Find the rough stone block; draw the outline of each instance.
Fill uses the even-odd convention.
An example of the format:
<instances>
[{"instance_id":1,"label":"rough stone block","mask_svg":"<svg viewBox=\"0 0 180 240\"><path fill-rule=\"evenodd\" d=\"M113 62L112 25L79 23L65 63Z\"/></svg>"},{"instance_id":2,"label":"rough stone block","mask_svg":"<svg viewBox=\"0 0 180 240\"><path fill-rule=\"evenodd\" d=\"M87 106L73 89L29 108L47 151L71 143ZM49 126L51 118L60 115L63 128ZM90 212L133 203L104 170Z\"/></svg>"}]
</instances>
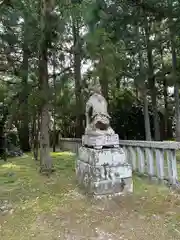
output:
<instances>
[{"instance_id":1,"label":"rough stone block","mask_svg":"<svg viewBox=\"0 0 180 240\"><path fill-rule=\"evenodd\" d=\"M95 148L102 148L104 146L114 146L119 147L119 138L118 134L106 135L106 134L104 135L100 135L96 136L90 135L83 135L82 138L82 145L85 146L91 146Z\"/></svg>"},{"instance_id":2,"label":"rough stone block","mask_svg":"<svg viewBox=\"0 0 180 240\"><path fill-rule=\"evenodd\" d=\"M115 166L120 164L124 164L126 162L125 155L125 154L122 148L116 148L98 149L84 147L80 147L78 153L78 157L81 161L89 163L91 165L100 165L107 164L110 166Z\"/></svg>"},{"instance_id":3,"label":"rough stone block","mask_svg":"<svg viewBox=\"0 0 180 240\"><path fill-rule=\"evenodd\" d=\"M122 182L122 179L117 179L117 180L113 182L114 181L107 181L95 182L94 185L94 190L93 194L96 196L97 195L123 195L134 192L133 191L133 185L132 178L131 177L127 178L124 178Z\"/></svg>"},{"instance_id":4,"label":"rough stone block","mask_svg":"<svg viewBox=\"0 0 180 240\"><path fill-rule=\"evenodd\" d=\"M95 195L104 195L125 194L133 191L132 178L132 169L130 165L126 161L124 152L121 148L99 149L94 149L83 147L79 147L79 153L78 158L76 162L76 172L78 183L83 186L87 193Z\"/></svg>"}]
</instances>

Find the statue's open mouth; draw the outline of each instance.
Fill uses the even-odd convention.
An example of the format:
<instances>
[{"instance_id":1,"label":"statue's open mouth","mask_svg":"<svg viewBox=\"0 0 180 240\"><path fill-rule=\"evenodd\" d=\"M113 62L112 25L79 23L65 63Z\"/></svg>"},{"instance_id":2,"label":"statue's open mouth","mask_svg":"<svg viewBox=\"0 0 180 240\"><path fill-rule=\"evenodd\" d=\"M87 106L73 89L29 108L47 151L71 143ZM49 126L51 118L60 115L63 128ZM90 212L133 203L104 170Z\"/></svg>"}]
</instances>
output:
<instances>
[{"instance_id":1,"label":"statue's open mouth","mask_svg":"<svg viewBox=\"0 0 180 240\"><path fill-rule=\"evenodd\" d=\"M110 124L109 121L109 117L104 115L98 115L98 114L94 116L93 119L94 124L97 129L102 130L107 130Z\"/></svg>"},{"instance_id":2,"label":"statue's open mouth","mask_svg":"<svg viewBox=\"0 0 180 240\"><path fill-rule=\"evenodd\" d=\"M107 130L109 126L109 125L103 123L99 121L95 124L95 125L97 129L102 130Z\"/></svg>"}]
</instances>

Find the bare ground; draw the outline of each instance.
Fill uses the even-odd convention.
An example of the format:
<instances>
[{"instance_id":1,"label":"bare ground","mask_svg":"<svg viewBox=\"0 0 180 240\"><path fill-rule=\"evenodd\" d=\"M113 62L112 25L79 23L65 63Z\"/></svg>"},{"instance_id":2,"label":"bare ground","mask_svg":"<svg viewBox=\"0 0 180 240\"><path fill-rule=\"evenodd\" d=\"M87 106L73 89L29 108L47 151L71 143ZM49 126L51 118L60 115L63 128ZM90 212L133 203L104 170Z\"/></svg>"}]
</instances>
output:
<instances>
[{"instance_id":1,"label":"bare ground","mask_svg":"<svg viewBox=\"0 0 180 240\"><path fill-rule=\"evenodd\" d=\"M173 223L172 217L177 214L177 210L180 214L180 208L176 205L175 201L179 201L178 197L172 196L171 201L169 196L166 203L158 207L162 209L156 213L153 213L153 209L148 209L151 204L147 198L135 199L131 196L122 198L118 197L110 200L109 199L97 200L89 200L78 194L76 189L66 196L66 198L62 204L55 212L40 215L32 225L30 230L31 234L31 239L39 239L37 240L46 239L53 240L57 239L78 240L83 240L87 239L92 240L116 240L120 239L127 240L161 240L180 239L180 227Z\"/></svg>"},{"instance_id":2,"label":"bare ground","mask_svg":"<svg viewBox=\"0 0 180 240\"><path fill-rule=\"evenodd\" d=\"M126 240L180 240L180 195L171 192L164 186L153 185L137 177L134 178L134 195L123 197L116 197L112 199L107 199L95 200L88 198L81 194L74 182L74 172L67 170L68 165L63 156L60 160L61 166L57 165L57 173L49 179L40 177L33 165L28 165L28 171L25 170L27 166L23 160L19 161L14 171L24 180L17 180L18 184L12 183L6 184L6 188L3 188L4 184L0 185L0 196L11 201L13 205L13 210L9 214L0 216L0 240L27 240L31 239L42 240L96 240L117 240L121 239ZM19 169L17 166L21 166L21 172ZM73 170L73 161L71 166Z\"/></svg>"}]
</instances>

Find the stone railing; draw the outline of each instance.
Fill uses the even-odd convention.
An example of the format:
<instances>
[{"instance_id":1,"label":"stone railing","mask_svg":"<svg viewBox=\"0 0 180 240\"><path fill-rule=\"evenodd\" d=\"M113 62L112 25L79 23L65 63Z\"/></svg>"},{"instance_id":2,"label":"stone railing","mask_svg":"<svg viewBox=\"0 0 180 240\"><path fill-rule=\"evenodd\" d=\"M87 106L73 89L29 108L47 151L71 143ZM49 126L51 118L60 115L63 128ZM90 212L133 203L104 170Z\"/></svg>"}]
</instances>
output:
<instances>
[{"instance_id":1,"label":"stone railing","mask_svg":"<svg viewBox=\"0 0 180 240\"><path fill-rule=\"evenodd\" d=\"M78 149L81 145L82 140L79 138L60 138L59 141L60 150L65 151L70 151L77 154L78 153Z\"/></svg>"},{"instance_id":2,"label":"stone railing","mask_svg":"<svg viewBox=\"0 0 180 240\"><path fill-rule=\"evenodd\" d=\"M134 172L137 172L143 175L147 175L148 177L157 179L160 181L167 181L171 185L177 186L178 182L178 177L176 157L176 152L180 147L180 143L174 142L165 141L161 142L149 141L140 141L120 140L120 145L124 150L129 163L131 164ZM78 149L81 145L81 138L60 138L60 149L64 151L70 151L76 153L78 152Z\"/></svg>"},{"instance_id":3,"label":"stone railing","mask_svg":"<svg viewBox=\"0 0 180 240\"><path fill-rule=\"evenodd\" d=\"M132 165L133 171L137 172L141 174L146 175L151 178L155 178L161 181L167 180L170 185L176 185L178 181L177 163L176 158L176 152L180 147L180 143L174 142L162 141L164 142L146 141L120 141L120 145L124 150L128 159L128 162Z\"/></svg>"}]
</instances>

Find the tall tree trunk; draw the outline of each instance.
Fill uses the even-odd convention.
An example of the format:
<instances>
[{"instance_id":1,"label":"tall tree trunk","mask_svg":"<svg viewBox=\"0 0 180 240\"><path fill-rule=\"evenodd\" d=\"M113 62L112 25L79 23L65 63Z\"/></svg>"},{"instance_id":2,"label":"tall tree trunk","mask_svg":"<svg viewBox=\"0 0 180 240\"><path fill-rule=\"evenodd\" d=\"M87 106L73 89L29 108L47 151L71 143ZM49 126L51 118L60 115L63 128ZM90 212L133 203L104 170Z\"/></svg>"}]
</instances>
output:
<instances>
[{"instance_id":1,"label":"tall tree trunk","mask_svg":"<svg viewBox=\"0 0 180 240\"><path fill-rule=\"evenodd\" d=\"M164 111L165 109L164 114L164 139L167 140L168 138L168 131L169 133L168 126L168 114L169 116L168 111L168 101L167 86L167 82L165 77L164 76L163 83L163 87L164 103Z\"/></svg>"},{"instance_id":2,"label":"tall tree trunk","mask_svg":"<svg viewBox=\"0 0 180 240\"><path fill-rule=\"evenodd\" d=\"M50 121L49 108L48 103L46 104L44 104L41 111L41 116L40 133L40 163L41 165L40 172L44 172L48 174L52 172L52 160L50 156L49 139L49 127Z\"/></svg>"},{"instance_id":3,"label":"tall tree trunk","mask_svg":"<svg viewBox=\"0 0 180 240\"><path fill-rule=\"evenodd\" d=\"M102 77L99 78L101 79L99 79L102 91L102 95L103 95L107 102L109 102L108 87L108 83L107 76L103 76L105 75L104 73Z\"/></svg>"},{"instance_id":4,"label":"tall tree trunk","mask_svg":"<svg viewBox=\"0 0 180 240\"><path fill-rule=\"evenodd\" d=\"M147 94L145 90L143 93L144 112L144 117L145 129L145 133L146 139L147 141L151 141L151 132L150 125L149 112L148 103Z\"/></svg>"},{"instance_id":5,"label":"tall tree trunk","mask_svg":"<svg viewBox=\"0 0 180 240\"><path fill-rule=\"evenodd\" d=\"M153 115L154 129L154 135L155 141L159 141L160 139L160 135L159 118L157 106L157 94L155 84L155 77L149 77L150 88L151 94L152 107L153 111Z\"/></svg>"},{"instance_id":6,"label":"tall tree trunk","mask_svg":"<svg viewBox=\"0 0 180 240\"><path fill-rule=\"evenodd\" d=\"M52 142L53 148L53 152L56 152L56 78L55 74L56 64L55 57L55 53L53 53L53 84L54 92L53 101L54 99L53 104L53 138Z\"/></svg>"},{"instance_id":7,"label":"tall tree trunk","mask_svg":"<svg viewBox=\"0 0 180 240\"><path fill-rule=\"evenodd\" d=\"M167 140L168 136L168 98L167 87L168 87L166 78L164 74L165 73L164 68L165 70L163 56L163 50L161 46L160 48L161 61L162 65L163 79L163 88L164 104L164 139Z\"/></svg>"},{"instance_id":8,"label":"tall tree trunk","mask_svg":"<svg viewBox=\"0 0 180 240\"><path fill-rule=\"evenodd\" d=\"M101 73L99 77L99 82L101 87L102 93L102 94L106 100L108 104L109 100L109 93L108 95L109 89L109 85L107 76L106 72L106 68L104 67L106 67L104 63L103 55L101 55L99 61L100 69L100 73Z\"/></svg>"},{"instance_id":9,"label":"tall tree trunk","mask_svg":"<svg viewBox=\"0 0 180 240\"><path fill-rule=\"evenodd\" d=\"M172 64L173 74L173 78L175 78L174 90L175 106L175 111L176 127L176 141L180 142L180 108L179 91L179 83L177 77L177 59L176 54L175 45L172 33L171 35L171 40L172 56Z\"/></svg>"},{"instance_id":10,"label":"tall tree trunk","mask_svg":"<svg viewBox=\"0 0 180 240\"><path fill-rule=\"evenodd\" d=\"M145 18L145 31L146 35L147 53L148 63L149 71L149 75L148 79L151 95L152 104L153 112L154 131L154 137L156 141L159 141L160 139L160 133L159 118L157 106L157 93L155 83L156 82L154 74L153 58L152 53L152 48L151 43L149 37L149 30L148 21L146 17Z\"/></svg>"},{"instance_id":11,"label":"tall tree trunk","mask_svg":"<svg viewBox=\"0 0 180 240\"><path fill-rule=\"evenodd\" d=\"M74 49L74 70L75 88L76 106L76 137L81 137L83 133L83 119L82 117L83 109L81 87L81 48L79 30L79 22L78 17L74 17L73 15L72 19L73 23L73 28L72 26L73 31Z\"/></svg>"},{"instance_id":12,"label":"tall tree trunk","mask_svg":"<svg viewBox=\"0 0 180 240\"><path fill-rule=\"evenodd\" d=\"M36 111L33 116L32 125L31 140L32 140L31 142L31 146L33 153L34 158L37 162L38 158L39 142L39 138L40 126L40 115L38 111Z\"/></svg>"},{"instance_id":13,"label":"tall tree trunk","mask_svg":"<svg viewBox=\"0 0 180 240\"><path fill-rule=\"evenodd\" d=\"M32 120L31 133L31 141L30 141L32 152L33 150L33 156L35 160L38 160L38 155L37 157L35 153L34 155L34 149L35 141L36 127L36 114L33 114Z\"/></svg>"},{"instance_id":14,"label":"tall tree trunk","mask_svg":"<svg viewBox=\"0 0 180 240\"><path fill-rule=\"evenodd\" d=\"M102 94L106 100L108 104L109 100L109 95L108 93L109 89L107 76L106 71L106 69L103 69L103 73L102 71L100 78L99 76L100 87L101 85ZM101 60L102 62L100 63L102 67L103 63L103 60Z\"/></svg>"},{"instance_id":15,"label":"tall tree trunk","mask_svg":"<svg viewBox=\"0 0 180 240\"><path fill-rule=\"evenodd\" d=\"M20 141L20 143L22 151L26 152L30 151L29 134L29 127L28 100L28 74L29 56L29 52L27 40L27 24L25 20L24 29L24 34L23 53L23 59L21 71L22 81L22 91L20 99L20 101L22 108L22 116L19 135Z\"/></svg>"},{"instance_id":16,"label":"tall tree trunk","mask_svg":"<svg viewBox=\"0 0 180 240\"><path fill-rule=\"evenodd\" d=\"M180 142L180 107L179 90L179 85L177 73L177 64L176 47L175 37L174 28L174 24L172 16L173 5L172 4L172 0L168 0L168 6L171 11L171 13L169 16L169 29L171 45L172 57L172 75L174 79L174 89L175 107L175 113L176 131L176 141Z\"/></svg>"},{"instance_id":17,"label":"tall tree trunk","mask_svg":"<svg viewBox=\"0 0 180 240\"><path fill-rule=\"evenodd\" d=\"M56 127L55 116L54 118L55 114L53 114L54 121L53 124L53 139L52 144L53 148L53 152L56 152Z\"/></svg>"},{"instance_id":18,"label":"tall tree trunk","mask_svg":"<svg viewBox=\"0 0 180 240\"><path fill-rule=\"evenodd\" d=\"M145 79L141 79L143 80L139 83L137 83L137 88L139 85L139 89L142 95L143 99L144 109L143 107L144 113L144 118L145 132L145 136L147 141L151 141L151 131L149 115L149 109L148 105L147 92ZM139 67L140 65L139 75L142 77L140 78L144 78L144 72L145 72L143 60L142 55L142 50L140 40L138 22L137 24L136 30L137 36L138 47L139 55ZM138 91L137 94L138 96Z\"/></svg>"},{"instance_id":19,"label":"tall tree trunk","mask_svg":"<svg viewBox=\"0 0 180 240\"><path fill-rule=\"evenodd\" d=\"M7 146L6 136L5 129L5 125L8 115L8 109L4 104L4 102L2 108L4 108L0 110L2 110L2 117L0 121L0 158L1 158L5 161L7 161L7 156L6 152Z\"/></svg>"},{"instance_id":20,"label":"tall tree trunk","mask_svg":"<svg viewBox=\"0 0 180 240\"><path fill-rule=\"evenodd\" d=\"M52 10L51 1L49 0L41 0L41 37L39 49L39 86L41 97L41 113L40 134L40 172L44 172L48 174L52 172L52 160L50 156L49 139L50 116L49 111L49 93L48 72L48 59L47 55L48 45L47 47L48 42L47 40L49 36L47 35L49 34L48 29L49 29L47 25L50 24L48 20L51 12Z\"/></svg>"}]
</instances>

